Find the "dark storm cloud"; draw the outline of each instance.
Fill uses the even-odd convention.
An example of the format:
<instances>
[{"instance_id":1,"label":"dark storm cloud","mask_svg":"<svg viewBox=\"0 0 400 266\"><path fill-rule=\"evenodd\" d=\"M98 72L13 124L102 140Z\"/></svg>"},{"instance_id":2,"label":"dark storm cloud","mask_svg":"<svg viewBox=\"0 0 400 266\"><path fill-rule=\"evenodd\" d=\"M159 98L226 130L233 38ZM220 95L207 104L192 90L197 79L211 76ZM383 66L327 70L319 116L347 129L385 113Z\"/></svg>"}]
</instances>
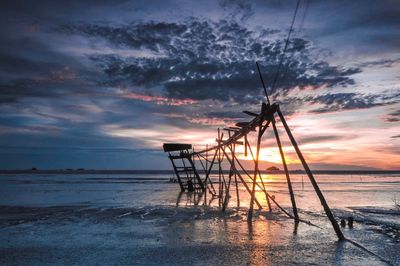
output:
<instances>
[{"instance_id":1,"label":"dark storm cloud","mask_svg":"<svg viewBox=\"0 0 400 266\"><path fill-rule=\"evenodd\" d=\"M123 6L124 3L128 3L128 0L107 0L85 1L76 0L64 1L40 0L35 1L17 0L3 0L0 4L1 9L0 11L7 20L16 21L23 23L35 21L41 23L41 22L56 21L63 21L72 20L76 17L80 17L80 20L92 17L96 17L97 14L93 14L92 11L97 11L103 13L110 12L110 7L114 8ZM82 14L87 14L89 17L83 17Z\"/></svg>"},{"instance_id":2,"label":"dark storm cloud","mask_svg":"<svg viewBox=\"0 0 400 266\"><path fill-rule=\"evenodd\" d=\"M302 106L308 106L315 107L308 112L315 113L340 112L341 111L359 109L366 109L381 106L391 105L400 103L400 93L388 93L382 94L349 93L329 93L315 96L293 97L286 97L279 103L283 106L282 110L287 114L293 114ZM397 112L393 112L386 118L387 122L391 120L396 121L396 116L400 116Z\"/></svg>"},{"instance_id":3,"label":"dark storm cloud","mask_svg":"<svg viewBox=\"0 0 400 266\"><path fill-rule=\"evenodd\" d=\"M348 28L357 28L374 27L391 28L397 27L400 23L400 19L398 15L400 8L397 1L393 0L378 2L372 0L362 1L363 5L361 5L359 1L354 1L350 3L344 0L340 0L342 1L337 1L328 3L329 6L333 7L337 10L344 10L349 13L351 12L354 16L346 16L346 19L341 21L341 23L337 23L336 30L339 31ZM341 18L341 16L336 18L337 19Z\"/></svg>"},{"instance_id":4,"label":"dark storm cloud","mask_svg":"<svg viewBox=\"0 0 400 266\"><path fill-rule=\"evenodd\" d=\"M335 112L336 111L356 109L363 109L392 104L399 103L400 99L399 94L385 95L365 94L347 93L339 93L335 94L328 94L312 97L305 97L302 101L313 104L320 104L324 106L317 109L312 110L311 112L316 113Z\"/></svg>"},{"instance_id":5,"label":"dark storm cloud","mask_svg":"<svg viewBox=\"0 0 400 266\"><path fill-rule=\"evenodd\" d=\"M222 111L218 112L209 112L205 114L209 117L224 118L230 118L234 119L247 118L248 116L241 112L235 111Z\"/></svg>"},{"instance_id":6,"label":"dark storm cloud","mask_svg":"<svg viewBox=\"0 0 400 266\"><path fill-rule=\"evenodd\" d=\"M146 23L133 24L122 26L94 25L86 25L70 26L66 25L59 27L59 31L67 34L76 33L82 33L88 36L101 37L116 45L121 47L140 48L146 48L156 52L161 48L171 53L175 52L172 41L176 37L182 34L187 30L187 26L182 24L159 22L150 22ZM203 25L193 25L199 28Z\"/></svg>"},{"instance_id":7,"label":"dark storm cloud","mask_svg":"<svg viewBox=\"0 0 400 266\"><path fill-rule=\"evenodd\" d=\"M303 144L310 143L327 142L331 141L335 141L344 139L348 138L348 136L330 135L324 135L320 136L317 136L303 137L299 139L299 143Z\"/></svg>"},{"instance_id":8,"label":"dark storm cloud","mask_svg":"<svg viewBox=\"0 0 400 266\"><path fill-rule=\"evenodd\" d=\"M400 33L400 6L396 0L389 0L377 1L373 0L357 1L336 0L334 1L301 1L299 9L298 18L295 24L295 29L303 26L302 16L307 16L305 30L309 34L317 38L335 35L343 41L342 45L352 45L359 44L361 49L368 46L368 50L380 50L384 48L391 49L399 47L400 41L398 37ZM220 2L234 9L239 14L254 14L254 12L260 11L261 15L266 14L282 15L286 17L292 17L294 10L297 1L281 1L277 0L261 1L248 1L245 5L242 1L230 0L224 0ZM318 27L313 26L318 23ZM311 29L306 28L311 25Z\"/></svg>"},{"instance_id":9,"label":"dark storm cloud","mask_svg":"<svg viewBox=\"0 0 400 266\"><path fill-rule=\"evenodd\" d=\"M291 1L259 1L225 0L196 3L187 1L113 1L109 0L91 1L52 1L48 0L30 1L15 0L0 2L0 125L1 167L32 166L32 161L47 167L62 167L66 164L79 165L84 162L97 167L153 167L153 161L161 162L160 158L146 162L153 150L141 149L148 138L122 137L113 134L115 129L154 129L154 125L191 130L250 119L239 111L250 108L246 103L258 103L262 98L262 90L254 62L259 59L268 87L274 78L284 45L283 41L296 3ZM344 2L329 2L325 3L310 1L310 13L323 17L310 25L316 29L304 35L293 34L274 96L286 96L278 99L289 104L283 109L287 113L293 113L310 105L318 105L316 112L336 111L377 106L394 102L394 95L371 96L364 99L364 95L335 95L335 88L354 84L353 75L368 67L379 66L392 66L398 62L396 57L362 63L353 68L337 66L318 56L321 43L315 35L329 36L344 32L346 44L353 45L359 41L381 52L387 52L382 47L398 43L397 18L392 16L397 8L389 1L370 9L371 3L354 6L347 1L352 8L346 10ZM322 87L332 92L324 97L289 98L295 85L304 90L317 90ZM334 140L335 136L317 136L313 141ZM400 117L394 112L389 118L393 122ZM354 38L355 42L348 42L348 37ZM323 48L333 49L336 44ZM363 30L363 25L368 25L368 30ZM329 16L336 12L337 16Z\"/></svg>"},{"instance_id":10,"label":"dark storm cloud","mask_svg":"<svg viewBox=\"0 0 400 266\"><path fill-rule=\"evenodd\" d=\"M157 22L135 23L120 26L98 25L65 25L59 28L59 32L66 34L77 34L107 40L112 47L142 49L156 53L157 57L137 57L123 58L119 56L99 55L90 57L109 77L108 84L116 86L129 84L150 88L156 85L163 86L168 96L175 98L190 98L198 100L209 99L216 99L221 101L254 102L259 100L260 85L255 68L255 61L260 60L267 81L272 81L282 55L283 42L250 30L233 21L222 20L215 22L191 19L181 23L161 23ZM308 88L315 89L321 87L347 86L355 83L350 76L362 70L353 68L343 69L321 60L315 60L309 55L312 48L311 44L306 40L301 38L293 38L283 62L284 70L281 74L280 81L275 91L279 94L285 94L296 86L302 89Z\"/></svg>"},{"instance_id":11,"label":"dark storm cloud","mask_svg":"<svg viewBox=\"0 0 400 266\"><path fill-rule=\"evenodd\" d=\"M0 43L0 103L16 102L20 99L29 97L50 98L79 93L83 93L89 89L89 84L93 85L94 74L81 63L77 58L58 51L55 47L32 35L26 36L21 36L16 32L16 36L10 35L3 37Z\"/></svg>"},{"instance_id":12,"label":"dark storm cloud","mask_svg":"<svg viewBox=\"0 0 400 266\"><path fill-rule=\"evenodd\" d=\"M400 62L400 58L397 58L393 59L383 59L371 61L368 61L360 64L357 66L361 68L372 67L391 67L395 64Z\"/></svg>"},{"instance_id":13,"label":"dark storm cloud","mask_svg":"<svg viewBox=\"0 0 400 266\"><path fill-rule=\"evenodd\" d=\"M38 97L42 96L43 97L47 97L47 94L42 91L42 89L37 90L33 89L32 88L32 84L29 84L32 82L26 82L22 80L21 80L11 85L5 84L0 84L1 89L0 92L0 104L17 102L17 100L21 97L30 97L34 96Z\"/></svg>"},{"instance_id":14,"label":"dark storm cloud","mask_svg":"<svg viewBox=\"0 0 400 266\"><path fill-rule=\"evenodd\" d=\"M388 122L400 122L400 110L398 110L393 112L392 112L388 114L385 120Z\"/></svg>"},{"instance_id":15,"label":"dark storm cloud","mask_svg":"<svg viewBox=\"0 0 400 266\"><path fill-rule=\"evenodd\" d=\"M62 96L66 94L73 94L74 89L66 89L66 85L67 81L57 80L59 78L50 76L44 80L20 79L14 80L8 83L0 84L1 89L0 92L0 103L9 103L16 102L23 98L29 98L33 97L40 98L49 98L58 97ZM60 84L61 82L65 84ZM82 93L82 91L78 93Z\"/></svg>"},{"instance_id":16,"label":"dark storm cloud","mask_svg":"<svg viewBox=\"0 0 400 266\"><path fill-rule=\"evenodd\" d=\"M314 12L313 22L318 23L321 19L325 20L328 16L329 23L321 23L321 27L314 29L310 33L316 36L322 37L335 35L336 38L340 38L345 46L349 44L353 46L357 45L359 49L366 50L370 52L376 51L377 52L384 50L397 50L400 44L400 40L398 37L400 33L400 19L399 15L400 10L400 6L397 1L393 0L379 1L370 0L364 1L350 1L340 0L338 1L314 1L310 3L311 8Z\"/></svg>"},{"instance_id":17,"label":"dark storm cloud","mask_svg":"<svg viewBox=\"0 0 400 266\"><path fill-rule=\"evenodd\" d=\"M0 77L2 77L2 81L9 80L26 79L40 76L48 73L52 70L60 66L60 62L71 62L65 55L53 52L51 48L43 43L33 39L32 37L23 37L17 38L3 37L0 46Z\"/></svg>"},{"instance_id":18,"label":"dark storm cloud","mask_svg":"<svg viewBox=\"0 0 400 266\"><path fill-rule=\"evenodd\" d=\"M254 13L253 7L251 2L244 0L220 0L219 3L223 9L232 9L231 13L231 17L234 18L239 16L240 21L244 21L248 19L252 16L253 16L255 12Z\"/></svg>"}]
</instances>

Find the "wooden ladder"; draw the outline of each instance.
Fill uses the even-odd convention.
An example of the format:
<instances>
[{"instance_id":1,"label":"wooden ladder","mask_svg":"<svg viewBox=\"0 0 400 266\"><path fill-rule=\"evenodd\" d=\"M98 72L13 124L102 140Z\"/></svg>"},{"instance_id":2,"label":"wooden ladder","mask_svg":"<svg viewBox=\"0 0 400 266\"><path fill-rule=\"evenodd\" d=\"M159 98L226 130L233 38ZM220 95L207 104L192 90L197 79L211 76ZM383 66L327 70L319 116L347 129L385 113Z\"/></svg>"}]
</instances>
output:
<instances>
[{"instance_id":1,"label":"wooden ladder","mask_svg":"<svg viewBox=\"0 0 400 266\"><path fill-rule=\"evenodd\" d=\"M205 190L204 184L199 175L194 162L192 158L191 150L192 148L190 144L164 144L164 151L169 152L169 158L171 162L178 180L181 190L181 191L194 192L199 192ZM176 154L172 154L173 151Z\"/></svg>"}]
</instances>

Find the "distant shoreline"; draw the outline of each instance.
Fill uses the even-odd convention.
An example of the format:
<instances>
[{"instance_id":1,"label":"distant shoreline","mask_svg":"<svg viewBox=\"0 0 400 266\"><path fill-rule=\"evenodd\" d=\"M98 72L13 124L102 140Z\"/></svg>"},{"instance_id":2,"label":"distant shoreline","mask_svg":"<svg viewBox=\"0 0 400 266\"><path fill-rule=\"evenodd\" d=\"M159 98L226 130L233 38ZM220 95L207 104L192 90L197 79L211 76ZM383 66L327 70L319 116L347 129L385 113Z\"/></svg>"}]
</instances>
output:
<instances>
[{"instance_id":1,"label":"distant shoreline","mask_svg":"<svg viewBox=\"0 0 400 266\"><path fill-rule=\"evenodd\" d=\"M75 169L68 170L60 169L49 170L41 169L34 170L28 169L21 169L19 170L0 170L0 174L69 174L73 175L80 174L142 174L146 175L155 174L174 174L173 170L103 170L85 169L81 170ZM400 174L400 170L312 170L313 174L320 174L343 175L362 175L385 174ZM266 174L284 174L284 171L261 171L261 173ZM305 171L299 170L291 170L290 173L293 174L306 174ZM213 174L217 174L219 171L212 171ZM249 172L253 172L252 170L248 170ZM227 173L230 171L223 171ZM203 173L201 170L198 172Z\"/></svg>"}]
</instances>

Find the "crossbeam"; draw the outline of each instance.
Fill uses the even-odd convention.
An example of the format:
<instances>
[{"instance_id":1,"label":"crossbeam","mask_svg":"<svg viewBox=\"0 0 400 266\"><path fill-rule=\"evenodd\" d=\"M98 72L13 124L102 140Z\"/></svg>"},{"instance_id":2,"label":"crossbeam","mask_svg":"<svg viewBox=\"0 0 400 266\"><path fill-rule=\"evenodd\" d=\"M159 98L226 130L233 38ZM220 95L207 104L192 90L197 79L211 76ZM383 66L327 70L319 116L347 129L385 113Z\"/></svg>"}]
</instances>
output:
<instances>
[{"instance_id":1,"label":"crossbeam","mask_svg":"<svg viewBox=\"0 0 400 266\"><path fill-rule=\"evenodd\" d=\"M258 127L260 122L262 121L263 122L267 120L272 120L274 113L276 113L277 109L279 105L275 103L271 105L266 105L264 102L262 106L263 106L262 111L258 116L254 118L243 127L238 130L228 139L222 142L215 146L198 151L194 152L193 154L203 153L221 148L225 146L233 144L234 142L239 140L252 131L253 131Z\"/></svg>"}]
</instances>

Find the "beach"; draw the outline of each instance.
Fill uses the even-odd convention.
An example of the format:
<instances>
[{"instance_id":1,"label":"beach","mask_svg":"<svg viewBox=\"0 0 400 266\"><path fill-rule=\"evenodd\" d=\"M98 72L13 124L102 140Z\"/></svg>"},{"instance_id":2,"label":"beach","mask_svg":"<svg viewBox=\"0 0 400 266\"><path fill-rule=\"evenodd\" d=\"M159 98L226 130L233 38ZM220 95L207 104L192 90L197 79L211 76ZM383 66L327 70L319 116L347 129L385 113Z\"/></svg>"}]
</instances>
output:
<instances>
[{"instance_id":1,"label":"beach","mask_svg":"<svg viewBox=\"0 0 400 266\"><path fill-rule=\"evenodd\" d=\"M246 221L246 212L248 205L247 194L240 190L241 206L237 206L235 191L231 191L231 199L226 213L220 211L218 199L211 201L209 195L204 205L204 197L196 197L192 194L180 194L178 184L168 182L169 174L139 174L71 174L4 174L0 176L0 224L1 228L0 261L1 265L52 265L57 264L80 265L169 265L173 264L214 265L375 265L400 265L400 217L400 212L395 208L393 200L400 191L400 175L317 175L316 178L337 220L353 216L355 221L353 228L342 228L344 235L367 249L370 253L348 241L339 242L305 176L293 174L293 184L301 218L314 224L296 223L276 208L269 212L264 198L260 190L256 195L264 208L255 212L252 224ZM290 202L284 177L278 174L264 176L269 191L284 208L290 211Z\"/></svg>"}]
</instances>

